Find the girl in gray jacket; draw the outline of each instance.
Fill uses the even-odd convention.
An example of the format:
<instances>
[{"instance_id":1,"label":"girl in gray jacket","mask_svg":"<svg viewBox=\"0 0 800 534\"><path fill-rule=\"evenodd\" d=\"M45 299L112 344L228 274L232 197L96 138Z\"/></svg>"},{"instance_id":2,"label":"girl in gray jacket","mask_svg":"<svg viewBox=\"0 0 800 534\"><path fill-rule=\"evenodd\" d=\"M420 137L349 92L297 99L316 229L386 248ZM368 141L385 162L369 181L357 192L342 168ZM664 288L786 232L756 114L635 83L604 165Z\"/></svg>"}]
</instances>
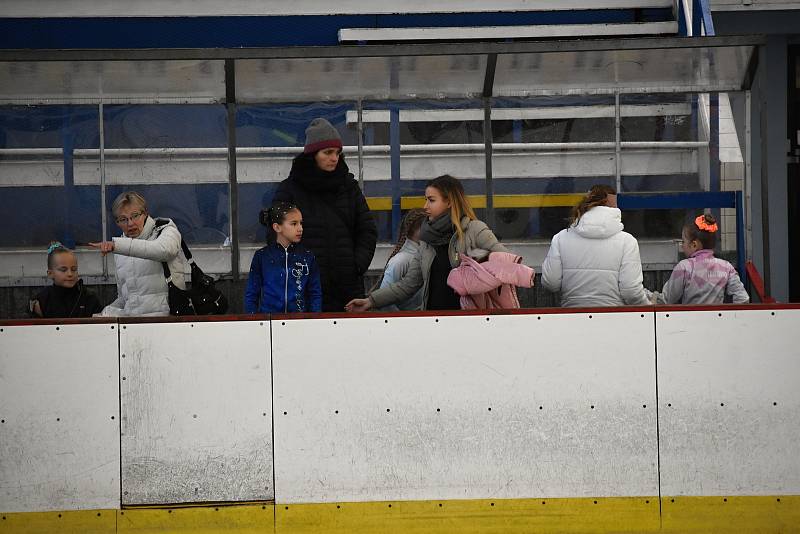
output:
<instances>
[{"instance_id":1,"label":"girl in gray jacket","mask_svg":"<svg viewBox=\"0 0 800 534\"><path fill-rule=\"evenodd\" d=\"M447 278L451 269L460 265L460 256L465 254L477 259L485 257L492 251L508 252L486 224L478 220L466 197L462 184L455 177L444 175L429 181L425 191L425 212L428 218L423 224L420 235L421 246L404 277L395 283L372 292L368 298L351 300L344 308L348 311L365 311L378 307L382 308L408 299L422 289L422 309L437 310L460 310L459 296L447 285Z\"/></svg>"}]
</instances>

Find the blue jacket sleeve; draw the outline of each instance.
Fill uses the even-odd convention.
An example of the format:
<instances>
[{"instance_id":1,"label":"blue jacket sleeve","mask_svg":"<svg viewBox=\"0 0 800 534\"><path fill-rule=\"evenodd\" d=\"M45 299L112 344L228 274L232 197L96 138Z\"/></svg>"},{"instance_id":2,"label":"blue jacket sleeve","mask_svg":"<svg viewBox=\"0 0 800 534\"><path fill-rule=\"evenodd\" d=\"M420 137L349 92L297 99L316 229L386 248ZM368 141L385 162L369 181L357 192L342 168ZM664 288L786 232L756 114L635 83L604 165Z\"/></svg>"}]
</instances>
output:
<instances>
[{"instance_id":1,"label":"blue jacket sleeve","mask_svg":"<svg viewBox=\"0 0 800 534\"><path fill-rule=\"evenodd\" d=\"M255 254L252 260L245 293L244 303L245 313L252 314L259 312L259 304L263 281L261 261L261 250L255 252Z\"/></svg>"},{"instance_id":2,"label":"blue jacket sleeve","mask_svg":"<svg viewBox=\"0 0 800 534\"><path fill-rule=\"evenodd\" d=\"M309 277L308 282L306 285L306 299L309 304L308 311L313 312L322 312L322 294L320 276L320 272L315 258L313 254L310 262Z\"/></svg>"}]
</instances>

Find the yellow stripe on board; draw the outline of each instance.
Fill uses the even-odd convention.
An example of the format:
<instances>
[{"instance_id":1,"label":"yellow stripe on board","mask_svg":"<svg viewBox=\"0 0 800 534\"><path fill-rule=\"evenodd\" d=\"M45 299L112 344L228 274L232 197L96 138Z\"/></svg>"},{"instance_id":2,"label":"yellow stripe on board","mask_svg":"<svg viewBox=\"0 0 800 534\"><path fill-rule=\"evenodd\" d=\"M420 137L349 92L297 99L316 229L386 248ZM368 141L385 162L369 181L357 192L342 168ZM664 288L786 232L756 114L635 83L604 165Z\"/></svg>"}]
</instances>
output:
<instances>
[{"instance_id":1,"label":"yellow stripe on board","mask_svg":"<svg viewBox=\"0 0 800 534\"><path fill-rule=\"evenodd\" d=\"M204 534L219 533L252 534L274 534L274 505L265 503L240 506L223 506L165 509L134 509L120 511L117 534L125 534L200 533Z\"/></svg>"},{"instance_id":2,"label":"yellow stripe on board","mask_svg":"<svg viewBox=\"0 0 800 534\"><path fill-rule=\"evenodd\" d=\"M677 533L683 532L710 533L800 533L800 495L787 496L678 497L662 497L662 532Z\"/></svg>"},{"instance_id":3,"label":"yellow stripe on board","mask_svg":"<svg viewBox=\"0 0 800 534\"><path fill-rule=\"evenodd\" d=\"M540 194L536 195L494 195L494 207L502 209L519 208L566 207L573 207L583 198L584 194ZM388 211L392 209L392 197L368 197L367 202L372 211ZM425 199L421 196L403 196L401 200L401 210L424 207ZM486 195L467 195L473 208L482 209L486 207Z\"/></svg>"},{"instance_id":4,"label":"yellow stripe on board","mask_svg":"<svg viewBox=\"0 0 800 534\"><path fill-rule=\"evenodd\" d=\"M116 534L118 510L110 509L101 510L36 512L24 513L0 513L0 533L27 534L44 534L48 533L61 534Z\"/></svg>"},{"instance_id":5,"label":"yellow stripe on board","mask_svg":"<svg viewBox=\"0 0 800 534\"><path fill-rule=\"evenodd\" d=\"M276 505L276 533L301 534L323 532L340 534L357 532L408 533L484 533L575 532L592 533L625 532L633 533L656 532L659 527L658 497L644 498L565 499L536 499L385 502L295 505L284 506Z\"/></svg>"},{"instance_id":6,"label":"yellow stripe on board","mask_svg":"<svg viewBox=\"0 0 800 534\"><path fill-rule=\"evenodd\" d=\"M657 497L581 498L414 501L285 505L259 504L221 506L57 512L3 513L0 522L0 533L28 534L57 533L105 534L222 533L253 534L352 533L527 533L531 532L554 533L710 533L783 533L800 532L800 496L755 496L721 497L663 497L661 516Z\"/></svg>"}]
</instances>

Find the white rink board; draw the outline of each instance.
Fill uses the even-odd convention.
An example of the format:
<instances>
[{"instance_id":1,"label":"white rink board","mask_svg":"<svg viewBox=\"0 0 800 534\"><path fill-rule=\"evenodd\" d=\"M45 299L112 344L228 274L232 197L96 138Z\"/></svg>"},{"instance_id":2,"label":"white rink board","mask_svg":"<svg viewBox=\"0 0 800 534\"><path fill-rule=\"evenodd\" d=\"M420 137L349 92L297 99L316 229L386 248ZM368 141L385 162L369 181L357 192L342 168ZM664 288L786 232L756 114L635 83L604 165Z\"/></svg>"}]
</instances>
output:
<instances>
[{"instance_id":1,"label":"white rink board","mask_svg":"<svg viewBox=\"0 0 800 534\"><path fill-rule=\"evenodd\" d=\"M221 322L126 324L120 332L122 423L122 504L144 504L216 501L247 501L273 499L273 491L269 341L269 323L265 321L232 321Z\"/></svg>"},{"instance_id":2,"label":"white rink board","mask_svg":"<svg viewBox=\"0 0 800 534\"><path fill-rule=\"evenodd\" d=\"M658 495L653 314L622 312L618 313L487 316L411 317L273 321L276 503L442 499Z\"/></svg>"},{"instance_id":3,"label":"white rink board","mask_svg":"<svg viewBox=\"0 0 800 534\"><path fill-rule=\"evenodd\" d=\"M4 326L0 328L0 471L0 511L7 512L119 508L120 503L119 485L120 459L119 430L118 341L117 325L107 324L56 325Z\"/></svg>"},{"instance_id":4,"label":"white rink board","mask_svg":"<svg viewBox=\"0 0 800 534\"><path fill-rule=\"evenodd\" d=\"M800 310L750 310L671 312L657 312L660 450L662 495L775 495L800 493L800 327Z\"/></svg>"}]
</instances>

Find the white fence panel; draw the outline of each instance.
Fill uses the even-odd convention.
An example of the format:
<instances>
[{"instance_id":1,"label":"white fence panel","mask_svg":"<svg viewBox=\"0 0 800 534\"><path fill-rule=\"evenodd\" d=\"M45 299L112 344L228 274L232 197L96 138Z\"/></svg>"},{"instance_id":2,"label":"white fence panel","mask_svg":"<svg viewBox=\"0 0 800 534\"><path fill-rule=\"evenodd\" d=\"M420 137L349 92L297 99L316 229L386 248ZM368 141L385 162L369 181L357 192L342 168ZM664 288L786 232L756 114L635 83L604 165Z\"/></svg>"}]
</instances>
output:
<instances>
[{"instance_id":1,"label":"white fence panel","mask_svg":"<svg viewBox=\"0 0 800 534\"><path fill-rule=\"evenodd\" d=\"M125 324L120 333L122 425L122 503L129 504L262 500L273 499L271 378L269 351L269 323L257 321Z\"/></svg>"},{"instance_id":2,"label":"white fence panel","mask_svg":"<svg viewBox=\"0 0 800 534\"><path fill-rule=\"evenodd\" d=\"M672 311L657 313L660 448L662 495L767 495L800 493L800 345L800 310L769 310Z\"/></svg>"},{"instance_id":3,"label":"white fence panel","mask_svg":"<svg viewBox=\"0 0 800 534\"><path fill-rule=\"evenodd\" d=\"M120 503L120 455L119 432L118 343L117 325L108 324L84 324L76 325L0 326L0 511L9 512L118 508Z\"/></svg>"},{"instance_id":4,"label":"white fence panel","mask_svg":"<svg viewBox=\"0 0 800 534\"><path fill-rule=\"evenodd\" d=\"M273 321L276 495L277 503L430 499L553 497L658 495L653 314L623 312L619 313L492 316L466 316L297 320Z\"/></svg>"}]
</instances>

